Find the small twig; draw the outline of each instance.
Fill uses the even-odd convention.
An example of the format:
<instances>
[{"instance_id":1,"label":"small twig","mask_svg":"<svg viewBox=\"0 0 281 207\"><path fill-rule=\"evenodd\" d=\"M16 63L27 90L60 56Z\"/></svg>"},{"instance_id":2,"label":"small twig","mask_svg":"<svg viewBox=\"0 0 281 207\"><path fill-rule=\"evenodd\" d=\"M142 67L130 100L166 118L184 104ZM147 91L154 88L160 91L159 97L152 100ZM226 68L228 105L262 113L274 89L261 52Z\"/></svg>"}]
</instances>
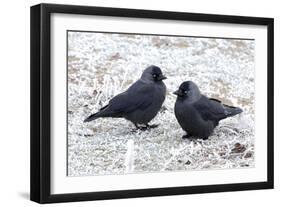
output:
<instances>
[{"instance_id":1,"label":"small twig","mask_svg":"<svg viewBox=\"0 0 281 207\"><path fill-rule=\"evenodd\" d=\"M131 140L128 140L127 145L127 151L125 157L125 168L126 166L125 172L128 173L132 172L134 169L134 143L133 139L129 139Z\"/></svg>"}]
</instances>

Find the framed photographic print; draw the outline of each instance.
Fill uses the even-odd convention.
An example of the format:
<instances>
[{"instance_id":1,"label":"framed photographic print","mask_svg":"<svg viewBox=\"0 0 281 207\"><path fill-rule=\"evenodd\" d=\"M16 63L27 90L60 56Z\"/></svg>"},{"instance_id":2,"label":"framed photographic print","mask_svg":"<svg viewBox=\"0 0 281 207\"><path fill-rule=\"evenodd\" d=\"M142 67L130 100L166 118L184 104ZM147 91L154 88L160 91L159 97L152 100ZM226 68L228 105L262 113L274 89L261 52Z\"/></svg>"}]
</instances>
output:
<instances>
[{"instance_id":1,"label":"framed photographic print","mask_svg":"<svg viewBox=\"0 0 281 207\"><path fill-rule=\"evenodd\" d=\"M217 192L273 188L273 19L265 18L143 10L47 4L31 6L31 200L42 203L94 200Z\"/></svg>"}]
</instances>

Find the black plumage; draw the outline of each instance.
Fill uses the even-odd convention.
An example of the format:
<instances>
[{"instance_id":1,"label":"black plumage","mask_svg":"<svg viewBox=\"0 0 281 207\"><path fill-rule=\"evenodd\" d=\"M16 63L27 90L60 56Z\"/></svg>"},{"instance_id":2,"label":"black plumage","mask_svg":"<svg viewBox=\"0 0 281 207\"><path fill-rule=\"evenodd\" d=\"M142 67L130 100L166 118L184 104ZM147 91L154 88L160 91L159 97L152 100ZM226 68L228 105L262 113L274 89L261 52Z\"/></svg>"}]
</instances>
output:
<instances>
[{"instance_id":1,"label":"black plumage","mask_svg":"<svg viewBox=\"0 0 281 207\"><path fill-rule=\"evenodd\" d=\"M195 83L191 81L186 81L181 84L178 90L173 93L177 95L177 99L174 107L176 117L179 123L182 128L187 134L182 138L188 138L192 136L204 139L207 139L212 133L214 129L219 123L220 120L236 115L242 112L242 109L238 107L234 107L223 104L219 100L207 98L206 96L202 95L199 89Z\"/></svg>"},{"instance_id":2,"label":"black plumage","mask_svg":"<svg viewBox=\"0 0 281 207\"><path fill-rule=\"evenodd\" d=\"M112 98L107 105L101 108L98 112L91 115L83 121L88 122L96 119L102 117L124 118L134 123L136 127L141 129L145 129L149 127L154 127L157 125L148 125L149 122L156 116L162 105L165 99L166 90L166 86L162 80L166 79L159 67L152 65L144 70L140 79L138 80L132 85L124 92ZM141 127L138 125L146 125Z\"/></svg>"}]
</instances>

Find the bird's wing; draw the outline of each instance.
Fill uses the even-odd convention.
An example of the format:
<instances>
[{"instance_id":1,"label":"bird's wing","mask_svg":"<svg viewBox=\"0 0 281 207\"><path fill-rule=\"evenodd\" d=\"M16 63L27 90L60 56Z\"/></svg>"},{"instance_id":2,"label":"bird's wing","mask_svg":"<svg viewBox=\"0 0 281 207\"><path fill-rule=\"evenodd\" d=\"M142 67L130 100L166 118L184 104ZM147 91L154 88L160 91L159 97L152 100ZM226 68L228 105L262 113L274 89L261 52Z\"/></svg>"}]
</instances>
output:
<instances>
[{"instance_id":1,"label":"bird's wing","mask_svg":"<svg viewBox=\"0 0 281 207\"><path fill-rule=\"evenodd\" d=\"M209 98L210 101L215 101L219 103L221 103L221 101L217 99L213 98Z\"/></svg>"},{"instance_id":2,"label":"bird's wing","mask_svg":"<svg viewBox=\"0 0 281 207\"><path fill-rule=\"evenodd\" d=\"M227 117L226 111L225 109L219 100L213 99L208 99L207 97L203 96L194 104L194 106L200 114L204 120L209 120L218 122L218 121Z\"/></svg>"},{"instance_id":3,"label":"bird's wing","mask_svg":"<svg viewBox=\"0 0 281 207\"><path fill-rule=\"evenodd\" d=\"M132 85L128 90L116 96L112 99L110 100L108 109L109 108L112 112L117 113L129 113L135 110L140 109L144 109L150 105L152 104L154 87L152 85L143 83L140 81L138 81Z\"/></svg>"}]
</instances>

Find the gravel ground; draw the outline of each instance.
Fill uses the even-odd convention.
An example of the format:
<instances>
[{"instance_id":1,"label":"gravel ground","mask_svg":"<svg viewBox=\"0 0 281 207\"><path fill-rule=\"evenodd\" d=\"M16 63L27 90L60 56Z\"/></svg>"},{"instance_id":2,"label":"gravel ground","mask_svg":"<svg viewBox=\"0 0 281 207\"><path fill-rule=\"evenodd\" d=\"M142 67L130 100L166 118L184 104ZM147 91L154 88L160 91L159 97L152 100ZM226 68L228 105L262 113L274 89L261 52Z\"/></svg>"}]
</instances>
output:
<instances>
[{"instance_id":1,"label":"gravel ground","mask_svg":"<svg viewBox=\"0 0 281 207\"><path fill-rule=\"evenodd\" d=\"M254 40L248 40L179 37L115 34L80 32L68 32L68 176L78 176L168 171L254 167ZM160 124L158 128L145 131L133 131L134 127L132 123L123 119L114 119L110 118L98 119L89 123L82 123L86 117L108 103L112 97L125 90L138 79L145 68L152 64L160 67L168 79L164 81L167 87L166 99L160 111L151 123ZM184 140L180 137L185 133L180 127L174 115L174 104L177 97L171 93L176 90L182 82L187 80L193 80L205 95L222 100L223 103L241 107L245 111L240 115L222 121L208 140Z\"/></svg>"}]
</instances>

